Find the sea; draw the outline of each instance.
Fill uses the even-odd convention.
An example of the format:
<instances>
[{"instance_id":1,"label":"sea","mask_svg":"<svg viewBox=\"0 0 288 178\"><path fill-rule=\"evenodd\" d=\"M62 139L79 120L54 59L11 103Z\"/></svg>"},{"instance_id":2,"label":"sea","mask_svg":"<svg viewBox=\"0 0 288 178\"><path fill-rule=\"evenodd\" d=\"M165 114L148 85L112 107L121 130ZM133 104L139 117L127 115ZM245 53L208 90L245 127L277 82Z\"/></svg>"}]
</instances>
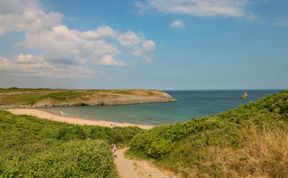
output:
<instances>
[{"instance_id":1,"label":"sea","mask_svg":"<svg viewBox=\"0 0 288 178\"><path fill-rule=\"evenodd\" d=\"M136 124L143 124L156 125L180 122L189 120L205 116L212 115L243 105L253 102L266 95L279 92L279 90L246 90L250 98L246 100L241 100L240 97L244 91L240 90L194 90L192 91L165 91L177 100L176 102L160 103L137 104L113 106L86 106L64 107L48 108L47 111L63 115L92 120L102 120L120 122L124 122Z\"/></svg>"}]
</instances>

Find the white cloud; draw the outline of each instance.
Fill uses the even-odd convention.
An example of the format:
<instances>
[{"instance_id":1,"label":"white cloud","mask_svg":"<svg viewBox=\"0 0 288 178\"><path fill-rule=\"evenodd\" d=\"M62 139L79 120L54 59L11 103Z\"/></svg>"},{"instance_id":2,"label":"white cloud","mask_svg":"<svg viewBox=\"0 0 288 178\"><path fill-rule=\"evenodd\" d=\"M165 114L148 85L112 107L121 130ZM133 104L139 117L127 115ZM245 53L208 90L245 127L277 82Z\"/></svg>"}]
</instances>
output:
<instances>
[{"instance_id":1,"label":"white cloud","mask_svg":"<svg viewBox=\"0 0 288 178\"><path fill-rule=\"evenodd\" d=\"M85 78L95 76L96 73L81 66L61 65L57 65L49 63L47 60L40 56L34 56L30 54L21 54L12 59L8 59L4 57L0 56L0 71L3 71L16 76L36 76L54 78Z\"/></svg>"},{"instance_id":2,"label":"white cloud","mask_svg":"<svg viewBox=\"0 0 288 178\"><path fill-rule=\"evenodd\" d=\"M145 4L139 1L136 1L135 4L136 8L138 8L140 14L142 14L150 8Z\"/></svg>"},{"instance_id":3,"label":"white cloud","mask_svg":"<svg viewBox=\"0 0 288 178\"><path fill-rule=\"evenodd\" d=\"M110 66L126 66L126 65L123 61L119 61L115 59L114 58L112 55L107 55L103 57L99 62L101 65Z\"/></svg>"},{"instance_id":4,"label":"white cloud","mask_svg":"<svg viewBox=\"0 0 288 178\"><path fill-rule=\"evenodd\" d=\"M150 52L154 50L156 46L154 42L155 41L149 40L145 40L142 45L144 50L146 51L150 51Z\"/></svg>"},{"instance_id":5,"label":"white cloud","mask_svg":"<svg viewBox=\"0 0 288 178\"><path fill-rule=\"evenodd\" d=\"M19 64L27 64L40 63L44 62L44 58L42 57L36 57L30 54L20 54L14 59L14 63L15 62Z\"/></svg>"},{"instance_id":6,"label":"white cloud","mask_svg":"<svg viewBox=\"0 0 288 178\"><path fill-rule=\"evenodd\" d=\"M175 20L171 22L169 26L172 28L184 28L185 26L185 24L180 20Z\"/></svg>"},{"instance_id":7,"label":"white cloud","mask_svg":"<svg viewBox=\"0 0 288 178\"><path fill-rule=\"evenodd\" d=\"M146 3L137 2L136 4L140 11L146 10L150 8L150 9L154 9L158 11L163 13L174 14L188 15L204 17L202 16L214 16L235 17L239 17L248 18L252 15L246 11L246 7L248 4L248 0L168 0L170 1L164 0L147 0Z\"/></svg>"},{"instance_id":8,"label":"white cloud","mask_svg":"<svg viewBox=\"0 0 288 178\"><path fill-rule=\"evenodd\" d=\"M288 26L288 15L284 16L278 17L273 20L273 25L280 26Z\"/></svg>"},{"instance_id":9,"label":"white cloud","mask_svg":"<svg viewBox=\"0 0 288 178\"><path fill-rule=\"evenodd\" d=\"M89 39L96 39L108 37L115 38L118 34L117 32L110 27L108 26L102 26L100 27L99 27L95 30L86 31L82 33L81 32L81 37Z\"/></svg>"},{"instance_id":10,"label":"white cloud","mask_svg":"<svg viewBox=\"0 0 288 178\"><path fill-rule=\"evenodd\" d=\"M118 38L118 40L120 43L121 44L125 47L132 47L138 44L142 41L141 37L135 33L131 31L128 31L128 32L121 34Z\"/></svg>"},{"instance_id":11,"label":"white cloud","mask_svg":"<svg viewBox=\"0 0 288 178\"><path fill-rule=\"evenodd\" d=\"M130 49L131 56L132 55L140 57L144 57L145 61L147 62L151 62L152 57L150 56L152 56L152 52L154 51L156 47L155 43L151 40L145 40L140 44L142 45L136 46Z\"/></svg>"},{"instance_id":12,"label":"white cloud","mask_svg":"<svg viewBox=\"0 0 288 178\"><path fill-rule=\"evenodd\" d=\"M91 33L76 31L78 30L71 30L63 25L59 25L54 27L49 31L43 31L36 33L28 33L25 41L22 45L31 48L37 48L41 49L46 59L54 63L60 63L74 65L85 64L87 60L92 60L99 64L103 64L102 62L98 62L108 55L114 58L121 53L142 58L146 60L150 57L154 50L156 45L155 45L154 41L145 38L144 36L131 31L128 31L124 33L103 33L103 31L98 29L112 29L111 27L107 26L100 27L96 30ZM153 43L153 48L147 49L147 42ZM108 34L110 41L106 40ZM122 65L114 65L111 63L114 66L124 66ZM140 51L136 54L135 50ZM106 62L105 65L109 65Z\"/></svg>"},{"instance_id":13,"label":"white cloud","mask_svg":"<svg viewBox=\"0 0 288 178\"><path fill-rule=\"evenodd\" d=\"M59 69L64 70L70 70L74 69L83 73L94 65L99 65L122 66L129 65L118 59L118 57L121 53L122 58L132 56L144 59L146 61L151 61L152 54L155 49L155 42L147 38L143 35L132 31L122 32L118 31L107 25L97 27L97 28L84 31L69 28L62 22L63 16L60 12L47 12L42 9L37 0L10 0L8 1L0 0L0 38L9 32L23 32L24 36L24 40L18 43L18 47L22 48L23 51L38 51L34 55L33 53L26 55L20 54L12 60L2 57L1 60L2 64L6 66L5 69L11 68L13 71L13 64L18 68L24 67L30 70L35 66L43 66L52 72ZM0 70L5 70L2 66ZM33 64L34 60L37 64Z\"/></svg>"},{"instance_id":14,"label":"white cloud","mask_svg":"<svg viewBox=\"0 0 288 178\"><path fill-rule=\"evenodd\" d=\"M152 60L152 56L151 58L153 52L156 48L155 42L151 40L147 39L142 35L141 34L137 34L131 31L127 31L129 32L124 33L118 37L118 39L119 43L123 46L128 53L133 56L140 57L144 58L146 62L150 62Z\"/></svg>"},{"instance_id":15,"label":"white cloud","mask_svg":"<svg viewBox=\"0 0 288 178\"><path fill-rule=\"evenodd\" d=\"M63 16L61 13L55 12L46 13L41 9L36 1L32 0L8 0L10 1L0 0L0 36L10 31L27 31L32 32L39 31L45 29L49 29L54 26L61 23Z\"/></svg>"}]
</instances>

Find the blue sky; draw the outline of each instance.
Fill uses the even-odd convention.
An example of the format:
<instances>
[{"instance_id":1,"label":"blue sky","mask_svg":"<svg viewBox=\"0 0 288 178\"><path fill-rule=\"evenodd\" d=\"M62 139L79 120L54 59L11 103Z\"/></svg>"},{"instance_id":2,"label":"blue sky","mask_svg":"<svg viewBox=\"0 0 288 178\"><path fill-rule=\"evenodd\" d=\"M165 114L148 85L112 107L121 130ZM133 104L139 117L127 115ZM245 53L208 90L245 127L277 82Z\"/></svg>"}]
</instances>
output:
<instances>
[{"instance_id":1,"label":"blue sky","mask_svg":"<svg viewBox=\"0 0 288 178\"><path fill-rule=\"evenodd\" d=\"M288 89L288 2L284 0L171 0L99 1L89 0L82 1L53 0L0 0L0 87L9 87L13 86L24 87L81 88L127 88L188 89Z\"/></svg>"}]
</instances>

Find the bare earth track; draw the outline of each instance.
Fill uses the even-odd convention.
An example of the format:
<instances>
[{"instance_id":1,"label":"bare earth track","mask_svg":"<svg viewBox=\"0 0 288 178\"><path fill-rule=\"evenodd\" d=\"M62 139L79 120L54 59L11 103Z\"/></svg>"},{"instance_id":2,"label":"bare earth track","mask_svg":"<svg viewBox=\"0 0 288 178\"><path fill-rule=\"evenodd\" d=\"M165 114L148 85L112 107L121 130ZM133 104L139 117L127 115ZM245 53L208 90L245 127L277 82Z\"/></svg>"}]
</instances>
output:
<instances>
[{"instance_id":1,"label":"bare earth track","mask_svg":"<svg viewBox=\"0 0 288 178\"><path fill-rule=\"evenodd\" d=\"M114 153L115 157L115 162L117 169L118 175L119 173L120 178L177 178L172 173L166 172L161 171L157 168L148 163L149 162L138 160L134 160L125 158L124 154L127 149L127 148L118 150Z\"/></svg>"}]
</instances>

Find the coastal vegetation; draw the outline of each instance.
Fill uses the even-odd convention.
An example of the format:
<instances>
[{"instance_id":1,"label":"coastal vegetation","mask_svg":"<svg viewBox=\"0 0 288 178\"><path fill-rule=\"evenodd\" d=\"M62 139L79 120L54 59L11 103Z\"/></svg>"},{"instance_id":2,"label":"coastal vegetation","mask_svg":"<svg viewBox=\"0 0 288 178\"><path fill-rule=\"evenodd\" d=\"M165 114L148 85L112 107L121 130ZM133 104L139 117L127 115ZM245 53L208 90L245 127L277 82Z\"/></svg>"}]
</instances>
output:
<instances>
[{"instance_id":1,"label":"coastal vegetation","mask_svg":"<svg viewBox=\"0 0 288 178\"><path fill-rule=\"evenodd\" d=\"M159 126L146 130L135 127L111 128L96 126L80 126L40 119L36 117L20 115L15 115L0 109L0 177L103 177L108 178L117 177L110 147L112 143L124 146L129 146L128 156L152 161L158 166L172 171L185 178L196 177L288 177L288 91L283 91L276 94L269 95L257 101L219 114L191 120L186 122Z\"/></svg>"},{"instance_id":2,"label":"coastal vegetation","mask_svg":"<svg viewBox=\"0 0 288 178\"><path fill-rule=\"evenodd\" d=\"M17 116L3 110L0 110L0 177L87 177L112 178L117 177L113 161L113 157L110 148L110 143L115 143L119 145L127 144L136 133L142 132L142 130L136 127L114 128L110 128L94 126L79 126L57 122L43 120L30 116Z\"/></svg>"},{"instance_id":3,"label":"coastal vegetation","mask_svg":"<svg viewBox=\"0 0 288 178\"><path fill-rule=\"evenodd\" d=\"M179 174L183 177L280 177L288 177L288 91L283 91L277 94L267 96L256 102L233 109L219 114L172 125L165 125L156 127L148 131L136 135L131 141L129 155L138 157L144 159L149 159L153 161L159 166L173 171Z\"/></svg>"},{"instance_id":4,"label":"coastal vegetation","mask_svg":"<svg viewBox=\"0 0 288 178\"><path fill-rule=\"evenodd\" d=\"M25 108L38 107L68 106L96 105L110 105L127 104L131 104L153 102L165 102L174 101L174 99L166 93L161 91L155 90L120 89L116 90L92 90L52 89L31 89L19 88L11 87L13 88L0 89L0 106L6 108L25 107Z\"/></svg>"}]
</instances>

